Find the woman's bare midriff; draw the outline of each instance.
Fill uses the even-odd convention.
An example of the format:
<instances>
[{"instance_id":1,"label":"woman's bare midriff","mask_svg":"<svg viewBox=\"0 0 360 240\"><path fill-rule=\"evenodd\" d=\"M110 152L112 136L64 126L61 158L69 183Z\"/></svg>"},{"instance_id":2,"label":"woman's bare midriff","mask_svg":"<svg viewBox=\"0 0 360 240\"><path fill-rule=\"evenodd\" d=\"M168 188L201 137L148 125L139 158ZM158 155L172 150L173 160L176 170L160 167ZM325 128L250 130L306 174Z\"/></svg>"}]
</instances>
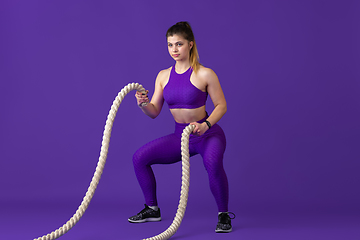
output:
<instances>
[{"instance_id":1,"label":"woman's bare midriff","mask_svg":"<svg viewBox=\"0 0 360 240\"><path fill-rule=\"evenodd\" d=\"M175 121L179 123L189 123L198 121L206 117L205 104L204 106L194 109L170 109Z\"/></svg>"}]
</instances>

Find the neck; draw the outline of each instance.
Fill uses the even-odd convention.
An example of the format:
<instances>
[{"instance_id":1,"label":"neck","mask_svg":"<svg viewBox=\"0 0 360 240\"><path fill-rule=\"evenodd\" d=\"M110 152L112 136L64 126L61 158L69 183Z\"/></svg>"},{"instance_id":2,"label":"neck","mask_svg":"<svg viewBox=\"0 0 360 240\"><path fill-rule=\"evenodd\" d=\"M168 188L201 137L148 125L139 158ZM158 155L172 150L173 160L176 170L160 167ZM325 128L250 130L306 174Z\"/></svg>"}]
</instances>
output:
<instances>
[{"instance_id":1,"label":"neck","mask_svg":"<svg viewBox=\"0 0 360 240\"><path fill-rule=\"evenodd\" d=\"M175 65L175 71L178 73L183 73L188 69L189 69L190 66L190 62L188 61L177 61Z\"/></svg>"}]
</instances>

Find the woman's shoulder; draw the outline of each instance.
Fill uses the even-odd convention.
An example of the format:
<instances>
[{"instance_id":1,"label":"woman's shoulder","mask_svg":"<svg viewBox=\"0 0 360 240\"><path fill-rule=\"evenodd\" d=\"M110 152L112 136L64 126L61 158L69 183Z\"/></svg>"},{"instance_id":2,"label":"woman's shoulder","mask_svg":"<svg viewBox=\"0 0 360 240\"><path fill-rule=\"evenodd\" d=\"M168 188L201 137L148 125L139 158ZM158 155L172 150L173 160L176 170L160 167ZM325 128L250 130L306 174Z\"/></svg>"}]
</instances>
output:
<instances>
[{"instance_id":1,"label":"woman's shoulder","mask_svg":"<svg viewBox=\"0 0 360 240\"><path fill-rule=\"evenodd\" d=\"M157 76L156 81L160 83L160 85L165 85L165 84L169 78L171 69L171 67L170 67L166 69L164 69L160 71L159 72Z\"/></svg>"},{"instance_id":2,"label":"woman's shoulder","mask_svg":"<svg viewBox=\"0 0 360 240\"><path fill-rule=\"evenodd\" d=\"M200 65L200 66L196 74L197 74L198 77L207 79L209 78L216 77L216 73L210 68L206 67L202 65Z\"/></svg>"},{"instance_id":3,"label":"woman's shoulder","mask_svg":"<svg viewBox=\"0 0 360 240\"><path fill-rule=\"evenodd\" d=\"M172 67L170 67L159 71L158 76L161 76L159 77L169 75Z\"/></svg>"}]
</instances>

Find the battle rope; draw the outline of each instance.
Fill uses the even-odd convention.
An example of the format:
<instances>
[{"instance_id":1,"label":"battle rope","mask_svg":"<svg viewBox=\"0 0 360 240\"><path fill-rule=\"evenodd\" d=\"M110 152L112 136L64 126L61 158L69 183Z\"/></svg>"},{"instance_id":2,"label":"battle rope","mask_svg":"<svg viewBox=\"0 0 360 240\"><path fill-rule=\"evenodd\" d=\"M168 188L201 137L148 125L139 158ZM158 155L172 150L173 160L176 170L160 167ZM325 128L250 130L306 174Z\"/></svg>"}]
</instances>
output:
<instances>
[{"instance_id":1,"label":"battle rope","mask_svg":"<svg viewBox=\"0 0 360 240\"><path fill-rule=\"evenodd\" d=\"M135 83L129 83L119 92L112 105L108 115L103 135L102 145L99 160L94 175L81 204L74 215L69 219L67 223L50 233L41 237L34 239L35 240L51 240L59 238L70 230L78 222L85 212L88 207L97 187L103 171L106 161L109 145L113 123L120 104L124 98L130 91L135 90L142 92L145 90L142 85ZM179 227L183 218L186 209L188 197L189 185L189 136L195 127L194 125L188 125L184 130L182 134L181 143L182 165L182 182L180 199L176 215L171 225L165 231L160 234L150 238L146 238L145 240L159 240L168 239L175 234Z\"/></svg>"}]
</instances>

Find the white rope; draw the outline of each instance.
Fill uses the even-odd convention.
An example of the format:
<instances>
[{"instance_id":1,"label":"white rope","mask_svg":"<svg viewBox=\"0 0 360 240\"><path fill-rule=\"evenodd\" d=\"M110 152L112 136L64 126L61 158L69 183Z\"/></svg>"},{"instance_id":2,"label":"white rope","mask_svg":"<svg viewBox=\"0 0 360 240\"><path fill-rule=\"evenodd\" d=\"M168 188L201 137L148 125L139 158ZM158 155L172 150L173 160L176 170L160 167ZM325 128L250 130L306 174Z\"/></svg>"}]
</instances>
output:
<instances>
[{"instance_id":1,"label":"white rope","mask_svg":"<svg viewBox=\"0 0 360 240\"><path fill-rule=\"evenodd\" d=\"M183 131L181 141L182 168L182 182L180 199L176 215L171 225L165 231L160 234L150 238L146 238L145 240L159 240L168 239L175 234L179 227L181 223L184 216L187 204L188 198L189 187L190 179L190 175L189 152L189 136L194 129L196 125L188 125Z\"/></svg>"},{"instance_id":2,"label":"white rope","mask_svg":"<svg viewBox=\"0 0 360 240\"><path fill-rule=\"evenodd\" d=\"M106 161L109 145L113 123L120 104L124 98L130 91L135 90L142 92L145 90L141 84L135 83L129 83L119 92L112 105L108 115L103 135L102 145L99 160L94 175L82 202L75 213L63 226L48 234L33 240L51 240L59 238L70 230L78 222L85 212L88 207L97 187L101 177ZM181 140L182 166L182 181L181 194L177 212L172 224L162 233L153 237L144 239L147 240L159 240L168 239L175 234L179 227L185 212L187 204L189 187L189 137L195 126L193 125L189 125L184 129Z\"/></svg>"}]
</instances>

